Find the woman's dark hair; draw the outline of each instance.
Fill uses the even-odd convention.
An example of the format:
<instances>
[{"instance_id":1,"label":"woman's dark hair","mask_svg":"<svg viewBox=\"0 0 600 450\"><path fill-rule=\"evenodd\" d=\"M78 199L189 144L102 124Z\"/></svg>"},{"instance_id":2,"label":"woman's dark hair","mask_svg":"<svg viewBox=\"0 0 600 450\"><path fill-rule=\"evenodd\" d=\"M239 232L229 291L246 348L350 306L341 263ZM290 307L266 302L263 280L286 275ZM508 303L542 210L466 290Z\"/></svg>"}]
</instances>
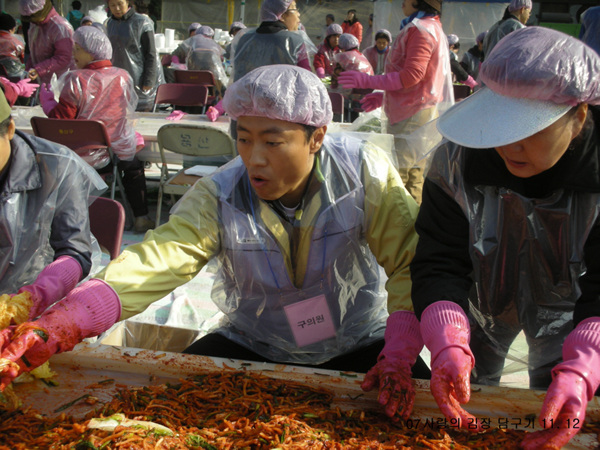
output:
<instances>
[{"instance_id":1,"label":"woman's dark hair","mask_svg":"<svg viewBox=\"0 0 600 450\"><path fill-rule=\"evenodd\" d=\"M452 45L455 49L459 49L460 47L460 42L456 42L458 43Z\"/></svg>"},{"instance_id":2,"label":"woman's dark hair","mask_svg":"<svg viewBox=\"0 0 600 450\"><path fill-rule=\"evenodd\" d=\"M352 25L357 22L358 22L358 19L356 15L356 11L355 9L351 9L346 13L353 13L354 15L352 19L353 20L347 20L345 21L349 23Z\"/></svg>"},{"instance_id":3,"label":"woman's dark hair","mask_svg":"<svg viewBox=\"0 0 600 450\"><path fill-rule=\"evenodd\" d=\"M586 118L582 128L578 135L572 140L569 146L569 149L573 149L579 145L585 140L588 135L588 130L594 127L594 112L597 116L600 112L600 107L588 104L588 109ZM564 116L574 116L581 104L579 104L571 108Z\"/></svg>"},{"instance_id":4,"label":"woman's dark hair","mask_svg":"<svg viewBox=\"0 0 600 450\"><path fill-rule=\"evenodd\" d=\"M82 6L81 2L78 0L74 0L71 5L74 10L80 10Z\"/></svg>"},{"instance_id":5,"label":"woman's dark hair","mask_svg":"<svg viewBox=\"0 0 600 450\"><path fill-rule=\"evenodd\" d=\"M441 15L441 11L438 10L424 1L425 0L413 0L413 7L418 10L421 11L425 12L427 14L434 14Z\"/></svg>"},{"instance_id":6,"label":"woman's dark hair","mask_svg":"<svg viewBox=\"0 0 600 450\"><path fill-rule=\"evenodd\" d=\"M9 31L16 27L16 22L14 18L9 14L5 13L1 13L0 16L0 30L7 31Z\"/></svg>"},{"instance_id":7,"label":"woman's dark hair","mask_svg":"<svg viewBox=\"0 0 600 450\"><path fill-rule=\"evenodd\" d=\"M375 41L376 41L381 38L386 39L388 42L389 44L390 40L389 37L386 33L380 32L375 34Z\"/></svg>"},{"instance_id":8,"label":"woman's dark hair","mask_svg":"<svg viewBox=\"0 0 600 450\"><path fill-rule=\"evenodd\" d=\"M8 134L8 129L12 119L12 115L9 115L6 119L1 122L0 123L0 137L4 137Z\"/></svg>"}]
</instances>

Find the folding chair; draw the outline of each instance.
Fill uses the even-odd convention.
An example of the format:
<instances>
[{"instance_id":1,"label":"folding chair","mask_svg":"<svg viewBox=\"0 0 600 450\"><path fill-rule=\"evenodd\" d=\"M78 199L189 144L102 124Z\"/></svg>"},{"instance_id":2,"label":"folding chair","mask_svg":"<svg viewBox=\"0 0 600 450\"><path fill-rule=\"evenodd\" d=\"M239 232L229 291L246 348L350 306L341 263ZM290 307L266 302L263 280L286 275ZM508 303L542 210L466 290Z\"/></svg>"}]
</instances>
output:
<instances>
[{"instance_id":1,"label":"folding chair","mask_svg":"<svg viewBox=\"0 0 600 450\"><path fill-rule=\"evenodd\" d=\"M197 84L209 87L209 93L207 101L207 105L214 105L216 98L216 88L217 84L213 73L208 70L175 70L174 73L175 83L192 84Z\"/></svg>"},{"instance_id":2,"label":"folding chair","mask_svg":"<svg viewBox=\"0 0 600 450\"><path fill-rule=\"evenodd\" d=\"M187 107L197 106L206 108L208 96L208 87L196 84L170 83L158 85L157 92L154 103L153 112L155 112L158 104L172 104L174 108L179 108L180 106Z\"/></svg>"},{"instance_id":3,"label":"folding chair","mask_svg":"<svg viewBox=\"0 0 600 450\"><path fill-rule=\"evenodd\" d=\"M340 119L340 122L344 123L344 98L342 94L338 92L328 92L331 101L332 107L332 111L334 115L339 115Z\"/></svg>"},{"instance_id":4,"label":"folding chair","mask_svg":"<svg viewBox=\"0 0 600 450\"><path fill-rule=\"evenodd\" d=\"M184 174L185 169L181 169L174 175L170 176L165 152L166 150L183 155L185 165L186 160L204 156L236 156L235 143L229 134L217 128L206 125L191 125L173 123L164 125L158 130L157 137L162 162L157 206L156 227L160 225L162 201L164 194L183 195L200 177Z\"/></svg>"},{"instance_id":5,"label":"folding chair","mask_svg":"<svg viewBox=\"0 0 600 450\"><path fill-rule=\"evenodd\" d=\"M98 241L102 249L106 251L110 256L111 260L116 258L120 254L125 224L125 211L121 203L114 200L102 197L97 197L89 208L89 218L91 231Z\"/></svg>"},{"instance_id":6,"label":"folding chair","mask_svg":"<svg viewBox=\"0 0 600 450\"><path fill-rule=\"evenodd\" d=\"M455 101L456 102L463 99L467 97L471 94L471 89L469 86L460 84L453 84L453 89L454 93Z\"/></svg>"},{"instance_id":7,"label":"folding chair","mask_svg":"<svg viewBox=\"0 0 600 450\"><path fill-rule=\"evenodd\" d=\"M118 186L121 194L128 221L133 221L133 211L126 197L120 172L117 167L118 157L112 152L110 140L105 126L101 121L81 119L60 119L37 117L32 117L30 121L35 135L68 147L80 156L84 155L91 150L106 149L113 166L112 174L99 174L110 186L110 198L114 201L116 188Z\"/></svg>"}]
</instances>

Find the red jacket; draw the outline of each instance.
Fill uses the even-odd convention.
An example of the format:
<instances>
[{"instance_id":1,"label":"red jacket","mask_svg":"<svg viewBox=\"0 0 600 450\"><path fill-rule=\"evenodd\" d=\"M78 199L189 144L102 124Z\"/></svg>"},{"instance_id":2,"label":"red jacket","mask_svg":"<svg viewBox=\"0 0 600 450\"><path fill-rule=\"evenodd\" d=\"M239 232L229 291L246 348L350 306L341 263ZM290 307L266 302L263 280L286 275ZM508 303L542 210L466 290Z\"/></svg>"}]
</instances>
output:
<instances>
[{"instance_id":1,"label":"red jacket","mask_svg":"<svg viewBox=\"0 0 600 450\"><path fill-rule=\"evenodd\" d=\"M359 22L355 22L354 24L350 24L346 22L342 22L342 29L344 33L352 34L353 35L358 39L359 43L362 42L363 28L361 23Z\"/></svg>"},{"instance_id":2,"label":"red jacket","mask_svg":"<svg viewBox=\"0 0 600 450\"><path fill-rule=\"evenodd\" d=\"M330 76L333 75L334 70L335 66L334 58L335 54L339 53L340 51L339 47L331 48L328 42L327 38L325 38L324 42L319 45L317 52L314 56L313 61L313 65L315 70L319 67L323 67L325 74Z\"/></svg>"}]
</instances>

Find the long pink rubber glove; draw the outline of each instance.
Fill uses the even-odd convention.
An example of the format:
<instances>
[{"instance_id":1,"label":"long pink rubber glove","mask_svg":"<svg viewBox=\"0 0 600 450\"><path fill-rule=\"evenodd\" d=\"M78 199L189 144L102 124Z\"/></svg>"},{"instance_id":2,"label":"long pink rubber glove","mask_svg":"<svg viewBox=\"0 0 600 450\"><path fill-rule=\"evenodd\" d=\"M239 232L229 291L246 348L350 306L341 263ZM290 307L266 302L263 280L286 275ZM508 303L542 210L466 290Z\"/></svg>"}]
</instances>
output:
<instances>
[{"instance_id":1,"label":"long pink rubber glove","mask_svg":"<svg viewBox=\"0 0 600 450\"><path fill-rule=\"evenodd\" d=\"M316 71L316 75L320 78L324 78L325 76L325 72L324 68L320 67L317 67L315 71Z\"/></svg>"},{"instance_id":2,"label":"long pink rubber glove","mask_svg":"<svg viewBox=\"0 0 600 450\"><path fill-rule=\"evenodd\" d=\"M368 89L390 90L389 91L402 89L403 85L398 72L394 72L383 75L374 75L372 76L365 73L353 71L344 71L338 75L338 83L342 85L345 88Z\"/></svg>"},{"instance_id":3,"label":"long pink rubber glove","mask_svg":"<svg viewBox=\"0 0 600 450\"><path fill-rule=\"evenodd\" d=\"M33 303L28 320L32 320L38 316L51 305L66 296L77 284L81 280L82 274L82 269L79 262L75 258L65 255L58 258L42 270L36 279L34 283L22 287L17 293L30 292Z\"/></svg>"},{"instance_id":4,"label":"long pink rubber glove","mask_svg":"<svg viewBox=\"0 0 600 450\"><path fill-rule=\"evenodd\" d=\"M430 384L431 391L440 409L448 420L472 431L480 431L481 426L475 417L460 406L470 401L470 374L475 362L474 357L469 347L470 335L470 328L468 318L460 306L453 302L447 301L438 301L426 308L421 317L421 333L425 344L431 353L431 366L432 376Z\"/></svg>"},{"instance_id":5,"label":"long pink rubber glove","mask_svg":"<svg viewBox=\"0 0 600 450\"><path fill-rule=\"evenodd\" d=\"M0 78L4 84L10 84L16 92L18 96L30 98L39 86L39 84L31 83L31 79L27 78L19 81L20 82L14 83L6 78L0 76Z\"/></svg>"},{"instance_id":6,"label":"long pink rubber glove","mask_svg":"<svg viewBox=\"0 0 600 450\"><path fill-rule=\"evenodd\" d=\"M44 83L42 83L40 89L39 94L39 98L42 108L43 112L47 115L51 114L50 113L58 104L54 99L54 95L51 89Z\"/></svg>"},{"instance_id":7,"label":"long pink rubber glove","mask_svg":"<svg viewBox=\"0 0 600 450\"><path fill-rule=\"evenodd\" d=\"M210 121L215 122L225 111L222 106L222 101L219 101L214 107L210 106L206 112L206 116L208 117Z\"/></svg>"},{"instance_id":8,"label":"long pink rubber glove","mask_svg":"<svg viewBox=\"0 0 600 450\"><path fill-rule=\"evenodd\" d=\"M170 115L166 117L166 120L174 121L178 121L188 114L180 110L173 110Z\"/></svg>"},{"instance_id":9,"label":"long pink rubber glove","mask_svg":"<svg viewBox=\"0 0 600 450\"><path fill-rule=\"evenodd\" d=\"M384 338L385 342L384 348L378 357L378 361L375 366L368 371L361 386L367 392L379 386L379 403L384 406L386 415L396 420L409 418L414 405L415 395L415 389L411 371L423 346L420 330L419 323L414 313L409 311L396 311L388 317Z\"/></svg>"},{"instance_id":10,"label":"long pink rubber glove","mask_svg":"<svg viewBox=\"0 0 600 450\"><path fill-rule=\"evenodd\" d=\"M374 92L363 97L360 101L362 107L364 111L369 112L374 110L382 106L383 102L383 92Z\"/></svg>"},{"instance_id":11,"label":"long pink rubber glove","mask_svg":"<svg viewBox=\"0 0 600 450\"><path fill-rule=\"evenodd\" d=\"M117 293L103 280L93 279L71 291L64 300L51 307L37 321L24 323L16 327L12 326L0 332L0 341L4 346L0 358L0 392L21 373L30 371L47 361L53 354L72 350L74 346L85 338L95 336L105 331L118 321L121 313L121 305Z\"/></svg>"},{"instance_id":12,"label":"long pink rubber glove","mask_svg":"<svg viewBox=\"0 0 600 450\"><path fill-rule=\"evenodd\" d=\"M574 330L567 336L562 349L563 361L552 370L553 380L546 394L539 419L540 424L544 430L528 434L521 444L523 448L530 450L542 448L562 448L581 428L585 418L587 404L594 395L600 384L600 318L593 317L580 322Z\"/></svg>"},{"instance_id":13,"label":"long pink rubber glove","mask_svg":"<svg viewBox=\"0 0 600 450\"><path fill-rule=\"evenodd\" d=\"M469 75L467 79L464 81L462 83L468 86L472 89L473 89L479 84L472 78L473 77Z\"/></svg>"}]
</instances>

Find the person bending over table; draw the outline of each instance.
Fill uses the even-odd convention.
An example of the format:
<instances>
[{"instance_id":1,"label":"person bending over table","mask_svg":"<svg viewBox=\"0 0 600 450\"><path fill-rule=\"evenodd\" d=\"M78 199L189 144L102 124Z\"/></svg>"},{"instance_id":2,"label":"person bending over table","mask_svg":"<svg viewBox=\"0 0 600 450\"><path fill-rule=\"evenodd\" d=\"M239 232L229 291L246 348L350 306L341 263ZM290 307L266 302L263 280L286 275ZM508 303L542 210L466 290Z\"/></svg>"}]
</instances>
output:
<instances>
[{"instance_id":1,"label":"person bending over table","mask_svg":"<svg viewBox=\"0 0 600 450\"><path fill-rule=\"evenodd\" d=\"M119 160L118 168L123 174L123 183L126 196L132 208L135 217L134 228L135 232L144 232L153 227L155 223L148 218L148 206L144 163L136 157L136 150L144 147L143 138L133 130L133 121L137 100L132 78L125 70L115 67L111 64L112 46L108 37L96 27L79 27L74 36L73 58L78 68L63 75L59 84L63 86L58 103L54 100L54 95L47 85L43 84L40 91L40 100L44 112L49 118L99 120L106 126L111 142L111 147ZM91 165L102 173L112 171L112 163L106 152L103 150L99 152L92 152L86 159Z\"/></svg>"},{"instance_id":2,"label":"person bending over table","mask_svg":"<svg viewBox=\"0 0 600 450\"><path fill-rule=\"evenodd\" d=\"M413 304L420 319L422 336L432 355L432 392L445 417L464 426L477 425L476 419L461 407L470 397L470 381L482 384L498 384L510 346L522 330L529 346L528 362L531 388L548 389L538 420L544 430L529 434L522 443L526 449L561 448L582 427L587 404L600 384L600 224L598 213L600 209L600 111L591 105L600 105L600 56L584 43L563 33L540 27L530 27L515 31L503 38L486 58L478 74L486 87L452 107L438 120L438 129L448 139L435 153L424 186L423 200L416 225L420 240L411 267Z\"/></svg>"},{"instance_id":3,"label":"person bending over table","mask_svg":"<svg viewBox=\"0 0 600 450\"><path fill-rule=\"evenodd\" d=\"M330 98L320 79L310 71L290 65L274 65L258 68L238 80L225 93L224 108L237 122L239 156L210 176L200 179L175 207L168 223L148 232L142 243L131 245L98 276L80 286L38 320L15 330L5 330L2 357L15 362L0 373L1 387L22 371L32 369L21 364L21 354L34 366L42 363L55 353L70 350L84 338L102 333L119 320L129 318L191 279L212 259L220 263L211 296L225 316L217 330L193 343L185 352L213 356L366 372L363 389L380 388L380 400L389 416L409 417L415 394L410 368L416 376L428 377L428 369L418 357L422 346L418 322L411 308L409 266L417 240L413 225L419 208L403 186L395 168L381 149L355 138L325 135L332 116ZM43 328L50 338L45 343L34 331Z\"/></svg>"}]
</instances>

